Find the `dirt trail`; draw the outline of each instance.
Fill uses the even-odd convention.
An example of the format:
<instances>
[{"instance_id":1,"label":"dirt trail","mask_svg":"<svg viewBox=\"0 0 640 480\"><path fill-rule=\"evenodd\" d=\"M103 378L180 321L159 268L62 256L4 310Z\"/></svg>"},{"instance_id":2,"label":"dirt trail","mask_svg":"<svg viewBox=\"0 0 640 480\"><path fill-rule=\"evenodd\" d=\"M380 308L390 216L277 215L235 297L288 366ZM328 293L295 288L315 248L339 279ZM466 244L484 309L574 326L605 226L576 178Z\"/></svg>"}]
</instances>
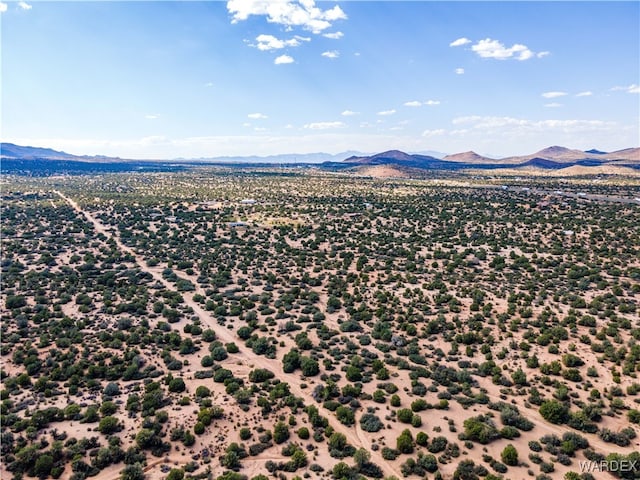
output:
<instances>
[{"instance_id":1,"label":"dirt trail","mask_svg":"<svg viewBox=\"0 0 640 480\"><path fill-rule=\"evenodd\" d=\"M85 217L94 227L96 231L113 240L120 250L130 255L141 270L148 273L169 290L175 290L174 286L161 275L161 268L150 268L139 254L122 242L117 234L107 228L96 218L87 211L81 208L78 203L58 190L52 191L62 198L77 212ZM362 442L356 428L349 428L336 420L332 412L323 408L321 405L317 405L319 409L328 420L334 431L341 433L347 438L348 442L357 448L363 445L371 454L371 461L379 466L387 477L391 475L401 478L401 474L397 468L384 459L378 451L374 451L369 448L369 442ZM238 340L235 334L225 326L220 325L201 305L193 300L193 294L197 293L204 294L203 288L197 285L194 293L182 294L186 305L191 307L200 320L215 332L219 340L225 343L230 343ZM282 364L278 359L270 359L255 354L250 350L242 348L239 353L234 355L236 359L241 359L246 365L258 365L262 368L270 369L276 376L281 376ZM291 375L282 379L289 384L291 393L303 399L307 405L317 404L308 390L301 387L303 381L298 377ZM114 476L102 477L99 473L95 480L110 480Z\"/></svg>"}]
</instances>

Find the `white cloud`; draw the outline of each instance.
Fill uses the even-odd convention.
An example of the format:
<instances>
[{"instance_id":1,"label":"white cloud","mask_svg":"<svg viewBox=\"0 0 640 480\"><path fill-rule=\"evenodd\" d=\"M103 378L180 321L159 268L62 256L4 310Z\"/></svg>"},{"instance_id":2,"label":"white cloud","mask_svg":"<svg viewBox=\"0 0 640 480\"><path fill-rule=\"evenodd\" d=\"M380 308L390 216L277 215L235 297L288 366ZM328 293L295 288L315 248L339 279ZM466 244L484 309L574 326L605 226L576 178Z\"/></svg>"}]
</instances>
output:
<instances>
[{"instance_id":1,"label":"white cloud","mask_svg":"<svg viewBox=\"0 0 640 480\"><path fill-rule=\"evenodd\" d=\"M339 6L324 10L316 7L314 0L286 0L276 1L254 0L228 0L227 8L232 17L232 23L247 20L251 15L266 16L268 22L290 27L299 27L317 34L331 27L334 21L347 19L346 15Z\"/></svg>"},{"instance_id":2,"label":"white cloud","mask_svg":"<svg viewBox=\"0 0 640 480\"><path fill-rule=\"evenodd\" d=\"M158 114L147 114L146 116L145 114L145 119L154 120L152 119L157 119L161 116Z\"/></svg>"},{"instance_id":3,"label":"white cloud","mask_svg":"<svg viewBox=\"0 0 640 480\"><path fill-rule=\"evenodd\" d=\"M18 7L23 10L30 10L32 9L32 5L29 4L24 1L20 1L19 3L18 1Z\"/></svg>"},{"instance_id":4,"label":"white cloud","mask_svg":"<svg viewBox=\"0 0 640 480\"><path fill-rule=\"evenodd\" d=\"M294 59L291 56L287 55L280 55L282 56L278 56L274 61L274 64L278 65L283 64L287 64L294 63Z\"/></svg>"},{"instance_id":5,"label":"white cloud","mask_svg":"<svg viewBox=\"0 0 640 480\"><path fill-rule=\"evenodd\" d=\"M455 125L471 124L475 128L485 128L500 127L526 124L527 120L518 119L510 117L484 116L473 115L469 116L456 117L451 121Z\"/></svg>"},{"instance_id":6,"label":"white cloud","mask_svg":"<svg viewBox=\"0 0 640 480\"><path fill-rule=\"evenodd\" d=\"M503 44L497 40L486 38L472 45L471 49L481 57L484 58L492 58L500 60L512 59L521 60L519 61L527 60L537 55L526 46L521 44L515 44L508 48Z\"/></svg>"},{"instance_id":7,"label":"white cloud","mask_svg":"<svg viewBox=\"0 0 640 480\"><path fill-rule=\"evenodd\" d=\"M547 56L551 54L550 53L549 51L543 51L538 53L535 55L539 58L542 58Z\"/></svg>"},{"instance_id":8,"label":"white cloud","mask_svg":"<svg viewBox=\"0 0 640 480\"><path fill-rule=\"evenodd\" d=\"M304 125L304 129L320 130L333 129L338 128L342 128L346 127L346 123L339 121L334 121L332 122L315 122Z\"/></svg>"},{"instance_id":9,"label":"white cloud","mask_svg":"<svg viewBox=\"0 0 640 480\"><path fill-rule=\"evenodd\" d=\"M441 102L437 100L429 100L423 103L426 105L429 106L435 106L440 104Z\"/></svg>"},{"instance_id":10,"label":"white cloud","mask_svg":"<svg viewBox=\"0 0 640 480\"><path fill-rule=\"evenodd\" d=\"M332 59L338 58L340 54L339 53L338 51L334 50L332 51L326 51L321 54L321 56Z\"/></svg>"},{"instance_id":11,"label":"white cloud","mask_svg":"<svg viewBox=\"0 0 640 480\"><path fill-rule=\"evenodd\" d=\"M600 120L582 120L578 119L562 120L552 119L535 121L510 117L486 116L464 116L455 118L451 121L455 125L468 125L472 130L487 132L492 131L503 134L516 133L559 131L565 133L584 132L607 129L613 129L618 125L614 122L608 122Z\"/></svg>"},{"instance_id":12,"label":"white cloud","mask_svg":"<svg viewBox=\"0 0 640 480\"><path fill-rule=\"evenodd\" d=\"M593 92L589 91L584 91L577 94L576 93L576 97L581 97L592 96L593 94Z\"/></svg>"},{"instance_id":13,"label":"white cloud","mask_svg":"<svg viewBox=\"0 0 640 480\"><path fill-rule=\"evenodd\" d=\"M254 130L256 132L263 132L268 131L268 128L262 127L254 127L253 131Z\"/></svg>"},{"instance_id":14,"label":"white cloud","mask_svg":"<svg viewBox=\"0 0 640 480\"><path fill-rule=\"evenodd\" d=\"M336 32L323 34L324 37L331 39L336 39L336 40L341 38L345 35L340 31L338 31Z\"/></svg>"},{"instance_id":15,"label":"white cloud","mask_svg":"<svg viewBox=\"0 0 640 480\"><path fill-rule=\"evenodd\" d=\"M149 136L141 138L140 141L141 145L145 146L160 145L167 143L169 140L167 137L158 135L154 135L156 136Z\"/></svg>"},{"instance_id":16,"label":"white cloud","mask_svg":"<svg viewBox=\"0 0 640 480\"><path fill-rule=\"evenodd\" d=\"M635 84L632 84L628 86L617 86L612 88L611 90L614 91L624 91L628 93L640 93L640 86Z\"/></svg>"},{"instance_id":17,"label":"white cloud","mask_svg":"<svg viewBox=\"0 0 640 480\"><path fill-rule=\"evenodd\" d=\"M404 103L404 106L411 107L419 107L423 104L419 101L416 100L412 101L408 101Z\"/></svg>"},{"instance_id":18,"label":"white cloud","mask_svg":"<svg viewBox=\"0 0 640 480\"><path fill-rule=\"evenodd\" d=\"M0 2L0 13L3 13L7 11L8 7L8 5L6 3Z\"/></svg>"},{"instance_id":19,"label":"white cloud","mask_svg":"<svg viewBox=\"0 0 640 480\"><path fill-rule=\"evenodd\" d=\"M456 68L455 71L456 74L459 75L463 75L465 73L465 69L463 68Z\"/></svg>"},{"instance_id":20,"label":"white cloud","mask_svg":"<svg viewBox=\"0 0 640 480\"><path fill-rule=\"evenodd\" d=\"M422 133L422 137L428 137L441 136L446 134L446 130L442 129L435 129L433 130L426 130Z\"/></svg>"},{"instance_id":21,"label":"white cloud","mask_svg":"<svg viewBox=\"0 0 640 480\"><path fill-rule=\"evenodd\" d=\"M594 147L607 151L619 150L637 142L638 122L637 118L626 124L598 119L580 118L569 119L565 118L558 118L565 109L551 109L545 110L550 116L534 119L506 116L463 116L454 118L452 127L447 136L439 137L444 143L438 143L436 149L447 151L443 146L447 144L456 151L462 151L461 144L500 156L520 155L533 152L550 145L561 145L582 150ZM433 142L429 147L434 147Z\"/></svg>"},{"instance_id":22,"label":"white cloud","mask_svg":"<svg viewBox=\"0 0 640 480\"><path fill-rule=\"evenodd\" d=\"M248 122L246 122L241 125L244 127L250 127L252 124Z\"/></svg>"},{"instance_id":23,"label":"white cloud","mask_svg":"<svg viewBox=\"0 0 640 480\"><path fill-rule=\"evenodd\" d=\"M548 99L562 97L562 96L566 96L568 94L566 92L558 91L551 91L543 93L542 92L541 96Z\"/></svg>"},{"instance_id":24,"label":"white cloud","mask_svg":"<svg viewBox=\"0 0 640 480\"><path fill-rule=\"evenodd\" d=\"M385 116L392 115L396 113L396 110L394 109L390 109L392 110L381 111L377 113L378 115Z\"/></svg>"},{"instance_id":25,"label":"white cloud","mask_svg":"<svg viewBox=\"0 0 640 480\"><path fill-rule=\"evenodd\" d=\"M247 115L248 118L253 119L265 119L269 117L261 113L251 113Z\"/></svg>"},{"instance_id":26,"label":"white cloud","mask_svg":"<svg viewBox=\"0 0 640 480\"><path fill-rule=\"evenodd\" d=\"M563 104L555 102L553 102L551 103L545 104L544 106L548 108L555 108L562 107L563 105Z\"/></svg>"},{"instance_id":27,"label":"white cloud","mask_svg":"<svg viewBox=\"0 0 640 480\"><path fill-rule=\"evenodd\" d=\"M214 83L212 82L208 82L204 84L205 87L210 88L214 86Z\"/></svg>"},{"instance_id":28,"label":"white cloud","mask_svg":"<svg viewBox=\"0 0 640 480\"><path fill-rule=\"evenodd\" d=\"M306 37L296 36L292 39L286 40L279 39L272 35L262 34L256 37L257 44L250 46L253 46L259 50L263 51L267 51L285 48L286 47L296 47L301 45L301 41L310 41L310 38Z\"/></svg>"},{"instance_id":29,"label":"white cloud","mask_svg":"<svg viewBox=\"0 0 640 480\"><path fill-rule=\"evenodd\" d=\"M450 43L449 46L453 47L462 46L471 43L471 42L472 41L465 37L461 37L463 38L458 38L458 39Z\"/></svg>"},{"instance_id":30,"label":"white cloud","mask_svg":"<svg viewBox=\"0 0 640 480\"><path fill-rule=\"evenodd\" d=\"M449 135L454 136L458 135L458 136L467 134L470 131L467 129L454 129L449 132Z\"/></svg>"},{"instance_id":31,"label":"white cloud","mask_svg":"<svg viewBox=\"0 0 640 480\"><path fill-rule=\"evenodd\" d=\"M341 113L342 116L350 116L359 115L359 112L357 112L349 110L346 110Z\"/></svg>"}]
</instances>

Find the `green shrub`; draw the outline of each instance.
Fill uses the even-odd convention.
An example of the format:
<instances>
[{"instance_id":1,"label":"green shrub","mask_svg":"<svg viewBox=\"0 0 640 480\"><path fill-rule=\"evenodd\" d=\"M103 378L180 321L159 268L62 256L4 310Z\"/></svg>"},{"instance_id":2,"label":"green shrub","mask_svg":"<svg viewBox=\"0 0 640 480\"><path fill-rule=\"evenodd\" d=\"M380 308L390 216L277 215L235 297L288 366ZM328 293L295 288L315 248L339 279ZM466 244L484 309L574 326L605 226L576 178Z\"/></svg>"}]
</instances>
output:
<instances>
[{"instance_id":1,"label":"green shrub","mask_svg":"<svg viewBox=\"0 0 640 480\"><path fill-rule=\"evenodd\" d=\"M501 459L504 464L511 466L518 466L518 453L516 448L511 444L510 444L505 447L501 453Z\"/></svg>"},{"instance_id":2,"label":"green shrub","mask_svg":"<svg viewBox=\"0 0 640 480\"><path fill-rule=\"evenodd\" d=\"M543 418L548 421L555 424L561 424L566 423L569 417L569 411L568 407L564 403L554 400L547 400L549 401L544 401L540 407L539 411Z\"/></svg>"}]
</instances>

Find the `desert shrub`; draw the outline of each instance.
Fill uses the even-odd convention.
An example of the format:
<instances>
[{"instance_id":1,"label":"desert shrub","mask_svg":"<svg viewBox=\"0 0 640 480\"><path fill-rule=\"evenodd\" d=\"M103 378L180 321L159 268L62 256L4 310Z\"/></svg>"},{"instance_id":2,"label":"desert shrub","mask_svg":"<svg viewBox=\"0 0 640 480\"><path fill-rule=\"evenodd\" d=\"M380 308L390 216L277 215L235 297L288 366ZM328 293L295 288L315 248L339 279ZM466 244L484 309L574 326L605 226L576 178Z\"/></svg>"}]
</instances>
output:
<instances>
[{"instance_id":1,"label":"desert shrub","mask_svg":"<svg viewBox=\"0 0 640 480\"><path fill-rule=\"evenodd\" d=\"M608 455L605 460L611 473L620 478L627 479L636 479L640 478L640 470L638 467L640 464L640 452L635 451L627 455L614 453ZM633 466L633 468L629 468L629 466Z\"/></svg>"},{"instance_id":2,"label":"desert shrub","mask_svg":"<svg viewBox=\"0 0 640 480\"><path fill-rule=\"evenodd\" d=\"M119 431L122 429L122 426L117 418L112 416L104 416L100 421L98 427L99 432L105 435L109 435Z\"/></svg>"},{"instance_id":3,"label":"desert shrub","mask_svg":"<svg viewBox=\"0 0 640 480\"><path fill-rule=\"evenodd\" d=\"M446 438L442 436L438 436L433 438L431 442L428 446L428 451L432 453L438 453L443 451L446 449L448 442Z\"/></svg>"},{"instance_id":4,"label":"desert shrub","mask_svg":"<svg viewBox=\"0 0 640 480\"><path fill-rule=\"evenodd\" d=\"M514 406L501 402L498 404L490 404L489 407L500 411L500 416L502 423L506 426L514 427L524 431L530 431L534 425L530 420L520 414L519 410Z\"/></svg>"},{"instance_id":5,"label":"desert shrub","mask_svg":"<svg viewBox=\"0 0 640 480\"><path fill-rule=\"evenodd\" d=\"M317 361L309 357L301 356L300 359L300 367L304 376L309 377L317 375L319 372L319 366Z\"/></svg>"},{"instance_id":6,"label":"desert shrub","mask_svg":"<svg viewBox=\"0 0 640 480\"><path fill-rule=\"evenodd\" d=\"M170 392L179 393L183 392L186 390L186 386L184 381L181 377L177 377L172 379L169 383L169 384L168 388Z\"/></svg>"},{"instance_id":7,"label":"desert shrub","mask_svg":"<svg viewBox=\"0 0 640 480\"><path fill-rule=\"evenodd\" d=\"M225 380L233 378L233 373L229 370L224 368L220 368L215 371L213 378L214 382L219 383L225 383Z\"/></svg>"},{"instance_id":8,"label":"desert shrub","mask_svg":"<svg viewBox=\"0 0 640 480\"><path fill-rule=\"evenodd\" d=\"M498 438L499 438L499 433L491 419L487 416L481 416L472 417L465 420L463 424L464 426L464 432L463 437L467 440L477 441L482 444L486 444Z\"/></svg>"},{"instance_id":9,"label":"desert shrub","mask_svg":"<svg viewBox=\"0 0 640 480\"><path fill-rule=\"evenodd\" d=\"M279 422L274 426L273 435L273 440L276 444L280 444L284 442L289 439L290 435L289 429L287 425L283 422Z\"/></svg>"},{"instance_id":10,"label":"desert shrub","mask_svg":"<svg viewBox=\"0 0 640 480\"><path fill-rule=\"evenodd\" d=\"M453 480L478 480L479 476L476 472L477 467L474 461L470 460L462 460L458 465L453 475Z\"/></svg>"},{"instance_id":11,"label":"desert shrub","mask_svg":"<svg viewBox=\"0 0 640 480\"><path fill-rule=\"evenodd\" d=\"M421 431L417 433L416 438L416 444L422 446L427 446L428 444L429 437L425 432Z\"/></svg>"},{"instance_id":12,"label":"desert shrub","mask_svg":"<svg viewBox=\"0 0 640 480\"><path fill-rule=\"evenodd\" d=\"M569 416L569 410L566 404L555 400L549 400L543 402L539 410L544 419L552 423L557 424L563 424L568 420Z\"/></svg>"},{"instance_id":13,"label":"desert shrub","mask_svg":"<svg viewBox=\"0 0 640 480\"><path fill-rule=\"evenodd\" d=\"M520 432L517 428L509 426L504 426L499 432L501 437L507 439L511 439L516 438L521 436Z\"/></svg>"},{"instance_id":14,"label":"desert shrub","mask_svg":"<svg viewBox=\"0 0 640 480\"><path fill-rule=\"evenodd\" d=\"M505 464L510 466L514 466L518 465L518 450L512 445L510 444L505 447L501 453L501 459Z\"/></svg>"},{"instance_id":15,"label":"desert shrub","mask_svg":"<svg viewBox=\"0 0 640 480\"><path fill-rule=\"evenodd\" d=\"M628 418L631 423L640 424L640 411L636 409L630 409L627 414Z\"/></svg>"},{"instance_id":16,"label":"desert shrub","mask_svg":"<svg viewBox=\"0 0 640 480\"><path fill-rule=\"evenodd\" d=\"M407 454L413 453L414 449L414 442L413 437L409 429L405 429L396 440L396 448L400 453Z\"/></svg>"},{"instance_id":17,"label":"desert shrub","mask_svg":"<svg viewBox=\"0 0 640 480\"><path fill-rule=\"evenodd\" d=\"M253 370L249 373L249 380L254 383L261 383L267 380L273 379L275 375L269 370L260 368Z\"/></svg>"},{"instance_id":18,"label":"desert shrub","mask_svg":"<svg viewBox=\"0 0 640 480\"><path fill-rule=\"evenodd\" d=\"M411 403L411 409L413 412L417 412L422 411L426 409L428 404L427 403L424 399L417 399Z\"/></svg>"},{"instance_id":19,"label":"desert shrub","mask_svg":"<svg viewBox=\"0 0 640 480\"><path fill-rule=\"evenodd\" d=\"M631 442L631 439L635 438L636 435L634 430L632 428L628 428L624 429L619 432L614 432L604 427L598 434L601 439L606 442L614 443L619 446L624 447L628 446Z\"/></svg>"},{"instance_id":20,"label":"desert shrub","mask_svg":"<svg viewBox=\"0 0 640 480\"><path fill-rule=\"evenodd\" d=\"M415 475L421 477L425 477L427 473L434 473L438 468L437 458L434 455L419 453L416 459L410 458L404 463L401 466L401 471L404 476Z\"/></svg>"},{"instance_id":21,"label":"desert shrub","mask_svg":"<svg viewBox=\"0 0 640 480\"><path fill-rule=\"evenodd\" d=\"M197 387L195 394L197 398L203 398L211 396L211 392L210 392L209 388L203 385L201 385Z\"/></svg>"},{"instance_id":22,"label":"desert shrub","mask_svg":"<svg viewBox=\"0 0 640 480\"><path fill-rule=\"evenodd\" d=\"M392 461L396 459L399 455L400 453L398 450L389 448L387 447L383 447L381 451L381 455L385 460Z\"/></svg>"},{"instance_id":23,"label":"desert shrub","mask_svg":"<svg viewBox=\"0 0 640 480\"><path fill-rule=\"evenodd\" d=\"M410 423L413 417L413 413L411 409L407 408L403 408L405 409L399 409L396 414L397 417L400 422L405 423Z\"/></svg>"},{"instance_id":24,"label":"desert shrub","mask_svg":"<svg viewBox=\"0 0 640 480\"><path fill-rule=\"evenodd\" d=\"M336 409L336 416L340 422L346 425L351 425L355 423L355 415L352 409L345 406L341 406Z\"/></svg>"},{"instance_id":25,"label":"desert shrub","mask_svg":"<svg viewBox=\"0 0 640 480\"><path fill-rule=\"evenodd\" d=\"M361 416L360 423L361 427L364 431L371 432L376 432L383 428L384 426L380 419L376 415L368 413L366 413Z\"/></svg>"}]
</instances>

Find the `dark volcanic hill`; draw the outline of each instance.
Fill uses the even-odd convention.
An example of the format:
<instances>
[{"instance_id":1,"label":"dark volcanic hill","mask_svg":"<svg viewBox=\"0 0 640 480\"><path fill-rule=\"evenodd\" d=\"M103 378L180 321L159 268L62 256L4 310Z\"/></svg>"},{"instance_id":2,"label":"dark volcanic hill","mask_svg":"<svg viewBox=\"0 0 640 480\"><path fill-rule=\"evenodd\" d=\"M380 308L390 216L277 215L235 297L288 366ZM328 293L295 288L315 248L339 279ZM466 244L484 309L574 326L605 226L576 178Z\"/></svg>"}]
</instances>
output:
<instances>
[{"instance_id":1,"label":"dark volcanic hill","mask_svg":"<svg viewBox=\"0 0 640 480\"><path fill-rule=\"evenodd\" d=\"M395 150L390 150L370 156L352 156L344 160L345 163L349 163L365 165L396 164L415 162L417 156L411 155L401 151ZM433 157L423 156L427 158L435 158Z\"/></svg>"},{"instance_id":2,"label":"dark volcanic hill","mask_svg":"<svg viewBox=\"0 0 640 480\"><path fill-rule=\"evenodd\" d=\"M391 150L370 156L353 156L346 159L342 162L343 164L376 166L374 165L395 165L407 167L426 169L454 169L459 168L462 164L439 159L431 156L415 154L408 154L404 152L396 150Z\"/></svg>"}]
</instances>

